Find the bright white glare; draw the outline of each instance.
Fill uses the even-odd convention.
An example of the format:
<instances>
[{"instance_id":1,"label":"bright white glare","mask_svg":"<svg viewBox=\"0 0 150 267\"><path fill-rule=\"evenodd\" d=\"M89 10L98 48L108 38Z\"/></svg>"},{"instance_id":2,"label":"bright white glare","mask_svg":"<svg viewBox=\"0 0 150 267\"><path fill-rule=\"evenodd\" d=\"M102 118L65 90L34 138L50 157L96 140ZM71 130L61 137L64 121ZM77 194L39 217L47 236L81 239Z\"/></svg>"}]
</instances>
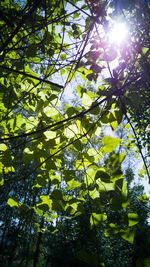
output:
<instances>
[{"instance_id":1,"label":"bright white glare","mask_svg":"<svg viewBox=\"0 0 150 267\"><path fill-rule=\"evenodd\" d=\"M127 25L126 27L125 23L115 23L113 27L112 28L112 29L109 34L109 39L110 43L116 44L119 45L124 42L127 37L128 32Z\"/></svg>"}]
</instances>

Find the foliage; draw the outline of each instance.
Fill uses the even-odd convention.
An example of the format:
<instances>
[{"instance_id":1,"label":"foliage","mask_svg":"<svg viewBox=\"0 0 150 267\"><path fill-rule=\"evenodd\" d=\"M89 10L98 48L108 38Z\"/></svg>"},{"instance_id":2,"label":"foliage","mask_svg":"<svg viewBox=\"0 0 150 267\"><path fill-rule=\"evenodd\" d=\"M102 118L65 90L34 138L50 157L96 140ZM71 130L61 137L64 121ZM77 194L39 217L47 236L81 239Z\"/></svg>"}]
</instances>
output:
<instances>
[{"instance_id":1,"label":"foliage","mask_svg":"<svg viewBox=\"0 0 150 267\"><path fill-rule=\"evenodd\" d=\"M90 239L87 253L80 251L77 259L93 266L104 265L105 257L100 258L100 236L105 235L111 238L115 234L132 244L134 243L135 226L140 221L138 211L130 210L130 200L121 165L127 153L120 152L123 147L141 154L144 165L141 175L147 175L149 180L148 163L141 148L145 147L149 156L149 75L150 55L149 38L147 34L149 25L149 4L143 0L134 5L131 1L111 1L111 13L108 17L109 1L51 0L22 1L4 0L0 2L0 29L1 33L0 44L0 136L0 180L1 190L5 189L2 195L2 202L10 216L3 216L2 225L1 243L6 245L6 253L3 257L3 263L9 246L7 230L7 225L11 226L12 233L20 243L19 234L25 233L30 237L26 242L26 267L33 259L33 267L37 266L40 253L40 246L43 234L47 242L46 232L53 234L62 229L67 220L75 223L68 227L73 227L74 235L78 233L75 227L77 217L81 218L87 215L87 220L89 235L94 235L94 246L91 247ZM130 36L123 46L109 43L108 33L112 26L111 18L128 22L130 29ZM114 132L123 123L128 131L127 141L108 134L101 137L100 133L105 125L109 126ZM75 87L79 101L77 105L73 105L70 101L63 100L64 93L72 90L71 87ZM13 261L15 266L20 266L24 261L24 257L18 262L18 246L13 254L9 256L8 265ZM32 243L34 247L34 257L30 256ZM116 59L118 63L114 70L112 64ZM21 252L23 256L24 246L21 241ZM63 266L73 266L71 261ZM79 85L75 85L76 80L81 81ZM116 220L118 212L121 218ZM105 76L103 81L100 81L101 76ZM129 133L133 129L133 136ZM35 234L35 227L39 230ZM90 251L92 256L87 257Z\"/></svg>"}]
</instances>

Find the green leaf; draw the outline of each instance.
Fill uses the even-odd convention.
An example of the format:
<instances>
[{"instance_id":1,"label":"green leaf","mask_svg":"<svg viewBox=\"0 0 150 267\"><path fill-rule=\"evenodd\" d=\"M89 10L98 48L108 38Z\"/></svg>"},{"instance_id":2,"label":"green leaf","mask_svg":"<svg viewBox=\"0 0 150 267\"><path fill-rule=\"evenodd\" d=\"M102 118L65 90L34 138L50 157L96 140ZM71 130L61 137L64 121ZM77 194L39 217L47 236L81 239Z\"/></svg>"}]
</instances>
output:
<instances>
[{"instance_id":1,"label":"green leaf","mask_svg":"<svg viewBox=\"0 0 150 267\"><path fill-rule=\"evenodd\" d=\"M110 223L108 227L109 228L106 228L105 232L105 236L108 237L118 233L119 232L118 228L114 223Z\"/></svg>"},{"instance_id":2,"label":"green leaf","mask_svg":"<svg viewBox=\"0 0 150 267\"><path fill-rule=\"evenodd\" d=\"M7 150L7 146L4 144L0 144L0 151L6 151Z\"/></svg>"},{"instance_id":3,"label":"green leaf","mask_svg":"<svg viewBox=\"0 0 150 267\"><path fill-rule=\"evenodd\" d=\"M127 189L127 184L125 180L123 178L122 191L122 196L126 198L127 196L127 192L128 194Z\"/></svg>"},{"instance_id":4,"label":"green leaf","mask_svg":"<svg viewBox=\"0 0 150 267\"><path fill-rule=\"evenodd\" d=\"M61 75L64 75L66 71L64 70L66 69L61 69L60 71Z\"/></svg>"},{"instance_id":5,"label":"green leaf","mask_svg":"<svg viewBox=\"0 0 150 267\"><path fill-rule=\"evenodd\" d=\"M58 110L56 108L50 107L45 107L43 110L43 111L46 115L47 117L51 117L59 114Z\"/></svg>"},{"instance_id":6,"label":"green leaf","mask_svg":"<svg viewBox=\"0 0 150 267\"><path fill-rule=\"evenodd\" d=\"M126 208L129 204L131 200L127 198L125 198L124 200L123 198L122 207L122 208Z\"/></svg>"},{"instance_id":7,"label":"green leaf","mask_svg":"<svg viewBox=\"0 0 150 267\"><path fill-rule=\"evenodd\" d=\"M117 55L117 50L116 52L115 48L111 47L107 49L107 51L106 49L104 54L102 60L109 62L110 62L116 59Z\"/></svg>"},{"instance_id":8,"label":"green leaf","mask_svg":"<svg viewBox=\"0 0 150 267\"><path fill-rule=\"evenodd\" d=\"M130 124L128 122L126 125L126 129L130 129Z\"/></svg>"},{"instance_id":9,"label":"green leaf","mask_svg":"<svg viewBox=\"0 0 150 267\"><path fill-rule=\"evenodd\" d=\"M22 204L21 203L17 198L13 197L14 198L9 198L7 202L7 204L11 207L15 207L15 205L18 209Z\"/></svg>"},{"instance_id":10,"label":"green leaf","mask_svg":"<svg viewBox=\"0 0 150 267\"><path fill-rule=\"evenodd\" d=\"M101 72L103 68L100 66L94 63L93 63L90 68L94 73L101 73Z\"/></svg>"},{"instance_id":11,"label":"green leaf","mask_svg":"<svg viewBox=\"0 0 150 267\"><path fill-rule=\"evenodd\" d=\"M97 189L93 189L95 190L89 190L89 196L93 199L99 198L100 195Z\"/></svg>"},{"instance_id":12,"label":"green leaf","mask_svg":"<svg viewBox=\"0 0 150 267\"><path fill-rule=\"evenodd\" d=\"M114 167L118 168L121 164L125 158L126 157L126 153L125 152L123 153L113 153L113 154L110 158L111 161L113 166Z\"/></svg>"},{"instance_id":13,"label":"green leaf","mask_svg":"<svg viewBox=\"0 0 150 267\"><path fill-rule=\"evenodd\" d=\"M53 184L58 186L61 182L61 178L60 175L50 175L50 180L51 180Z\"/></svg>"},{"instance_id":14,"label":"green leaf","mask_svg":"<svg viewBox=\"0 0 150 267\"><path fill-rule=\"evenodd\" d=\"M144 55L148 52L149 48L145 47L142 47L142 52Z\"/></svg>"},{"instance_id":15,"label":"green leaf","mask_svg":"<svg viewBox=\"0 0 150 267\"><path fill-rule=\"evenodd\" d=\"M61 54L60 57L63 62L66 58L68 56L66 55L68 54Z\"/></svg>"},{"instance_id":16,"label":"green leaf","mask_svg":"<svg viewBox=\"0 0 150 267\"><path fill-rule=\"evenodd\" d=\"M113 151L114 151L114 150L122 141L123 140L113 137L109 136L105 136L104 138L103 136L102 143L104 145L101 149L102 153L109 153Z\"/></svg>"},{"instance_id":17,"label":"green leaf","mask_svg":"<svg viewBox=\"0 0 150 267\"><path fill-rule=\"evenodd\" d=\"M90 166L86 171L85 178L84 177L84 182L87 187L91 184L95 183L94 176L95 178L96 169L98 169L94 166Z\"/></svg>"},{"instance_id":18,"label":"green leaf","mask_svg":"<svg viewBox=\"0 0 150 267\"><path fill-rule=\"evenodd\" d=\"M133 230L132 230L129 228L125 230L120 230L120 234L122 238L126 240L132 244L133 244L134 240L134 234Z\"/></svg>"},{"instance_id":19,"label":"green leaf","mask_svg":"<svg viewBox=\"0 0 150 267\"><path fill-rule=\"evenodd\" d=\"M56 137L56 132L48 130L49 131L44 132L44 136L45 135L47 139L55 139Z\"/></svg>"},{"instance_id":20,"label":"green leaf","mask_svg":"<svg viewBox=\"0 0 150 267\"><path fill-rule=\"evenodd\" d=\"M55 200L62 200L63 198L63 196L61 190L57 189L53 189L55 190L51 193L51 198Z\"/></svg>"},{"instance_id":21,"label":"green leaf","mask_svg":"<svg viewBox=\"0 0 150 267\"><path fill-rule=\"evenodd\" d=\"M37 47L35 43L34 43L30 45L29 44L27 51L26 50L27 56L28 57L35 57L36 55Z\"/></svg>"},{"instance_id":22,"label":"green leaf","mask_svg":"<svg viewBox=\"0 0 150 267\"><path fill-rule=\"evenodd\" d=\"M83 93L82 102L82 106L86 109L88 109L91 105L93 102L93 96L90 96L89 93Z\"/></svg>"},{"instance_id":23,"label":"green leaf","mask_svg":"<svg viewBox=\"0 0 150 267\"><path fill-rule=\"evenodd\" d=\"M44 213L43 212L41 209L34 207L33 208L39 217L40 216Z\"/></svg>"},{"instance_id":24,"label":"green leaf","mask_svg":"<svg viewBox=\"0 0 150 267\"><path fill-rule=\"evenodd\" d=\"M118 123L116 119L115 121L114 121L110 123L113 131L115 131L117 129L118 125Z\"/></svg>"},{"instance_id":25,"label":"green leaf","mask_svg":"<svg viewBox=\"0 0 150 267\"><path fill-rule=\"evenodd\" d=\"M9 150L4 150L4 152L3 152L1 160L4 166L7 167L12 166L13 161L14 157L11 155L11 151Z\"/></svg>"},{"instance_id":26,"label":"green leaf","mask_svg":"<svg viewBox=\"0 0 150 267\"><path fill-rule=\"evenodd\" d=\"M83 151L83 145L81 141L80 140L76 140L73 144L74 148L78 151Z\"/></svg>"},{"instance_id":27,"label":"green leaf","mask_svg":"<svg viewBox=\"0 0 150 267\"><path fill-rule=\"evenodd\" d=\"M70 180L72 181L68 181L67 184L69 185L68 190L72 190L80 186L81 186L82 183L74 180Z\"/></svg>"},{"instance_id":28,"label":"green leaf","mask_svg":"<svg viewBox=\"0 0 150 267\"><path fill-rule=\"evenodd\" d=\"M48 228L49 231L53 234L57 232L58 231L59 231L57 228L51 225L49 225Z\"/></svg>"},{"instance_id":29,"label":"green leaf","mask_svg":"<svg viewBox=\"0 0 150 267\"><path fill-rule=\"evenodd\" d=\"M23 161L26 165L27 164L31 161L33 160L33 150L32 152L29 148L25 148L23 152Z\"/></svg>"},{"instance_id":30,"label":"green leaf","mask_svg":"<svg viewBox=\"0 0 150 267\"><path fill-rule=\"evenodd\" d=\"M102 191L111 191L115 190L115 184L113 183L106 183L101 181L101 179L97 179L96 184L97 182L100 193Z\"/></svg>"},{"instance_id":31,"label":"green leaf","mask_svg":"<svg viewBox=\"0 0 150 267\"><path fill-rule=\"evenodd\" d=\"M76 125L74 124L72 125L71 125L66 128L65 127L64 134L67 138L72 138L78 133L78 129Z\"/></svg>"},{"instance_id":32,"label":"green leaf","mask_svg":"<svg viewBox=\"0 0 150 267\"><path fill-rule=\"evenodd\" d=\"M57 202L59 201L53 201L52 208L53 211L58 212L62 212L64 209L65 208L62 202L61 201Z\"/></svg>"},{"instance_id":33,"label":"green leaf","mask_svg":"<svg viewBox=\"0 0 150 267\"><path fill-rule=\"evenodd\" d=\"M40 228L40 224L39 223L35 223L35 224L37 227L38 232L42 232L42 230Z\"/></svg>"},{"instance_id":34,"label":"green leaf","mask_svg":"<svg viewBox=\"0 0 150 267\"><path fill-rule=\"evenodd\" d=\"M98 151L98 150L93 148L89 148L87 152L88 155L92 157L92 158L95 163L99 162L99 161L102 157L102 153Z\"/></svg>"},{"instance_id":35,"label":"green leaf","mask_svg":"<svg viewBox=\"0 0 150 267\"><path fill-rule=\"evenodd\" d=\"M73 170L64 170L63 175L64 173L64 178L66 182L70 181L75 178L75 171Z\"/></svg>"},{"instance_id":36,"label":"green leaf","mask_svg":"<svg viewBox=\"0 0 150 267\"><path fill-rule=\"evenodd\" d=\"M83 169L83 168L88 166L92 164L91 163L88 159L84 158L85 159L80 159L76 161L76 169L81 170L79 169Z\"/></svg>"},{"instance_id":37,"label":"green leaf","mask_svg":"<svg viewBox=\"0 0 150 267\"><path fill-rule=\"evenodd\" d=\"M134 213L128 213L128 225L131 226L132 226L138 223L139 222L139 218L138 214Z\"/></svg>"},{"instance_id":38,"label":"green leaf","mask_svg":"<svg viewBox=\"0 0 150 267\"><path fill-rule=\"evenodd\" d=\"M37 205L37 209L38 208L44 211L51 211L52 209L52 200L51 200L49 195L41 195L40 197L40 201Z\"/></svg>"},{"instance_id":39,"label":"green leaf","mask_svg":"<svg viewBox=\"0 0 150 267\"><path fill-rule=\"evenodd\" d=\"M65 109L66 112L65 112L68 116L69 117L70 117L78 113L78 109L73 107L70 107L67 103Z\"/></svg>"},{"instance_id":40,"label":"green leaf","mask_svg":"<svg viewBox=\"0 0 150 267\"><path fill-rule=\"evenodd\" d=\"M97 106L96 107L91 110L90 109L90 114L97 115L100 113L100 108L101 107Z\"/></svg>"},{"instance_id":41,"label":"green leaf","mask_svg":"<svg viewBox=\"0 0 150 267\"><path fill-rule=\"evenodd\" d=\"M0 186L3 186L4 184L4 176L2 172L0 172Z\"/></svg>"},{"instance_id":42,"label":"green leaf","mask_svg":"<svg viewBox=\"0 0 150 267\"><path fill-rule=\"evenodd\" d=\"M104 212L104 214L92 213L92 215L90 217L90 223L92 228L95 226L99 225L100 223L106 220L107 220L107 216Z\"/></svg>"},{"instance_id":43,"label":"green leaf","mask_svg":"<svg viewBox=\"0 0 150 267\"><path fill-rule=\"evenodd\" d=\"M120 124L122 120L123 114L121 110L118 110L114 112L115 114L116 120L117 118L118 126Z\"/></svg>"},{"instance_id":44,"label":"green leaf","mask_svg":"<svg viewBox=\"0 0 150 267\"><path fill-rule=\"evenodd\" d=\"M79 17L79 14L77 12L73 14L73 19L75 19Z\"/></svg>"},{"instance_id":45,"label":"green leaf","mask_svg":"<svg viewBox=\"0 0 150 267\"><path fill-rule=\"evenodd\" d=\"M97 127L95 133L94 134L99 137L102 131L102 127Z\"/></svg>"},{"instance_id":46,"label":"green leaf","mask_svg":"<svg viewBox=\"0 0 150 267\"><path fill-rule=\"evenodd\" d=\"M77 93L78 93L80 98L82 98L83 94L87 92L87 89L84 87L80 85L78 85L77 88Z\"/></svg>"},{"instance_id":47,"label":"green leaf","mask_svg":"<svg viewBox=\"0 0 150 267\"><path fill-rule=\"evenodd\" d=\"M113 197L111 201L111 209L117 211L122 209L122 199L118 197L117 199L117 197Z\"/></svg>"},{"instance_id":48,"label":"green leaf","mask_svg":"<svg viewBox=\"0 0 150 267\"><path fill-rule=\"evenodd\" d=\"M110 180L110 176L104 169L100 168L99 168L96 173L95 178L96 180L100 178L101 180L101 181L105 182L109 182Z\"/></svg>"},{"instance_id":49,"label":"green leaf","mask_svg":"<svg viewBox=\"0 0 150 267\"><path fill-rule=\"evenodd\" d=\"M48 183L48 179L46 177L42 177L44 176L39 174L36 179L35 178L34 185L33 184L32 188L36 187L39 188L46 185Z\"/></svg>"},{"instance_id":50,"label":"green leaf","mask_svg":"<svg viewBox=\"0 0 150 267\"><path fill-rule=\"evenodd\" d=\"M142 194L142 196L140 196L137 198L143 202L143 203L148 201L148 198L146 194Z\"/></svg>"}]
</instances>

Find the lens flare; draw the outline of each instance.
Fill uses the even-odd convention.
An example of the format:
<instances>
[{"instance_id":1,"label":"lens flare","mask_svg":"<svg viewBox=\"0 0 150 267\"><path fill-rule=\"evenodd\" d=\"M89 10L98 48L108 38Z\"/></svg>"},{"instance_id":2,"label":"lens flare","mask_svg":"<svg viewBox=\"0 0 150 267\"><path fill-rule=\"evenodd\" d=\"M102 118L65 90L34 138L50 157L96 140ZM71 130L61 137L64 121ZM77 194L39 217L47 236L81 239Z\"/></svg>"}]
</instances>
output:
<instances>
[{"instance_id":1,"label":"lens flare","mask_svg":"<svg viewBox=\"0 0 150 267\"><path fill-rule=\"evenodd\" d=\"M110 43L112 43L118 45L119 45L125 41L127 37L128 31L127 27L125 23L115 23L113 27L112 28L112 29L109 34L109 39Z\"/></svg>"}]
</instances>

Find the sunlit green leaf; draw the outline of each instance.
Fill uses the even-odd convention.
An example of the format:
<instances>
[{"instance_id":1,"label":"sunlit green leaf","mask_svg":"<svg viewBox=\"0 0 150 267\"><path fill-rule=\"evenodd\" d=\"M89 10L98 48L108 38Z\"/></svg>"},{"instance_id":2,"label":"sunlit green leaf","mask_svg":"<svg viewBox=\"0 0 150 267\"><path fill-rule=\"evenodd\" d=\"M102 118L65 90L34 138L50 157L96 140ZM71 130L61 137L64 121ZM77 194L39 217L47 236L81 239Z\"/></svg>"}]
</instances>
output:
<instances>
[{"instance_id":1,"label":"sunlit green leaf","mask_svg":"<svg viewBox=\"0 0 150 267\"><path fill-rule=\"evenodd\" d=\"M99 161L102 157L102 153L97 150L93 148L89 148L87 152L87 153L89 156L93 156L94 157L94 161L95 163L98 162L99 162Z\"/></svg>"},{"instance_id":2,"label":"sunlit green leaf","mask_svg":"<svg viewBox=\"0 0 150 267\"><path fill-rule=\"evenodd\" d=\"M113 183L106 183L101 181L101 179L97 179L96 182L98 185L99 191L110 191L115 190L115 184Z\"/></svg>"},{"instance_id":3,"label":"sunlit green leaf","mask_svg":"<svg viewBox=\"0 0 150 267\"><path fill-rule=\"evenodd\" d=\"M105 136L104 138L103 136L102 143L104 145L101 150L103 153L109 153L113 151L122 141L123 140L113 137L109 136Z\"/></svg>"},{"instance_id":4,"label":"sunlit green leaf","mask_svg":"<svg viewBox=\"0 0 150 267\"><path fill-rule=\"evenodd\" d=\"M7 204L11 207L15 207L15 205L18 209L22 204L21 203L17 198L13 197L14 198L9 198L7 202Z\"/></svg>"},{"instance_id":5,"label":"sunlit green leaf","mask_svg":"<svg viewBox=\"0 0 150 267\"><path fill-rule=\"evenodd\" d=\"M91 163L88 159L84 158L83 159L77 160L76 163L76 168L79 170L90 165Z\"/></svg>"},{"instance_id":6,"label":"sunlit green leaf","mask_svg":"<svg viewBox=\"0 0 150 267\"><path fill-rule=\"evenodd\" d=\"M77 88L77 93L78 93L80 98L82 98L83 94L87 92L87 89L84 87L80 85L78 85Z\"/></svg>"},{"instance_id":7,"label":"sunlit green leaf","mask_svg":"<svg viewBox=\"0 0 150 267\"><path fill-rule=\"evenodd\" d=\"M56 115L59 114L58 110L56 108L50 107L45 107L43 110L43 112L47 115L45 116L51 117Z\"/></svg>"},{"instance_id":8,"label":"sunlit green leaf","mask_svg":"<svg viewBox=\"0 0 150 267\"><path fill-rule=\"evenodd\" d=\"M102 129L101 127L97 127L96 132L95 130L95 135L98 136L100 136Z\"/></svg>"},{"instance_id":9,"label":"sunlit green leaf","mask_svg":"<svg viewBox=\"0 0 150 267\"><path fill-rule=\"evenodd\" d=\"M3 186L4 184L4 176L2 172L0 172L0 186Z\"/></svg>"},{"instance_id":10,"label":"sunlit green leaf","mask_svg":"<svg viewBox=\"0 0 150 267\"><path fill-rule=\"evenodd\" d=\"M120 234L122 238L126 240L132 244L133 244L134 240L134 233L132 229L128 228L129 229L121 230L120 229Z\"/></svg>"},{"instance_id":11,"label":"sunlit green leaf","mask_svg":"<svg viewBox=\"0 0 150 267\"><path fill-rule=\"evenodd\" d=\"M0 151L4 151L7 150L7 146L4 144L0 144Z\"/></svg>"},{"instance_id":12,"label":"sunlit green leaf","mask_svg":"<svg viewBox=\"0 0 150 267\"><path fill-rule=\"evenodd\" d=\"M93 97L92 97L87 93L83 93L82 102L82 106L86 109L90 107L93 101Z\"/></svg>"},{"instance_id":13,"label":"sunlit green leaf","mask_svg":"<svg viewBox=\"0 0 150 267\"><path fill-rule=\"evenodd\" d=\"M123 180L122 191L122 193L123 197L127 197L127 184L125 180Z\"/></svg>"},{"instance_id":14,"label":"sunlit green leaf","mask_svg":"<svg viewBox=\"0 0 150 267\"><path fill-rule=\"evenodd\" d=\"M47 139L54 139L56 136L56 132L48 130L49 131L44 132L44 136L45 135Z\"/></svg>"},{"instance_id":15,"label":"sunlit green leaf","mask_svg":"<svg viewBox=\"0 0 150 267\"><path fill-rule=\"evenodd\" d=\"M91 184L95 182L94 177L95 177L96 169L98 169L94 166L90 166L86 171L86 173L84 179L84 183L85 183L87 187Z\"/></svg>"},{"instance_id":16,"label":"sunlit green leaf","mask_svg":"<svg viewBox=\"0 0 150 267\"><path fill-rule=\"evenodd\" d=\"M148 52L149 48L146 47L142 47L142 53L145 54Z\"/></svg>"},{"instance_id":17,"label":"sunlit green leaf","mask_svg":"<svg viewBox=\"0 0 150 267\"><path fill-rule=\"evenodd\" d=\"M51 200L49 195L41 195L40 197L40 201L37 205L37 208L42 209L40 210L47 211L47 210L51 211L52 207L52 200Z\"/></svg>"},{"instance_id":18,"label":"sunlit green leaf","mask_svg":"<svg viewBox=\"0 0 150 267\"><path fill-rule=\"evenodd\" d=\"M33 161L33 150L32 152L29 148L25 148L23 152L23 162L26 164L30 162L32 159Z\"/></svg>"},{"instance_id":19,"label":"sunlit green leaf","mask_svg":"<svg viewBox=\"0 0 150 267\"><path fill-rule=\"evenodd\" d=\"M92 199L99 198L99 192L95 189L93 190L89 190L89 195Z\"/></svg>"},{"instance_id":20,"label":"sunlit green leaf","mask_svg":"<svg viewBox=\"0 0 150 267\"><path fill-rule=\"evenodd\" d=\"M139 222L139 218L138 214L134 213L128 213L128 218L129 224L127 225L132 226L138 223Z\"/></svg>"},{"instance_id":21,"label":"sunlit green leaf","mask_svg":"<svg viewBox=\"0 0 150 267\"><path fill-rule=\"evenodd\" d=\"M74 180L70 180L72 181L68 181L67 184L69 185L68 190L72 190L80 186L81 186L82 183Z\"/></svg>"},{"instance_id":22,"label":"sunlit green leaf","mask_svg":"<svg viewBox=\"0 0 150 267\"><path fill-rule=\"evenodd\" d=\"M76 125L74 124L72 125L71 125L66 128L65 127L64 134L67 138L72 138L73 137L78 133L78 129Z\"/></svg>"},{"instance_id":23,"label":"sunlit green leaf","mask_svg":"<svg viewBox=\"0 0 150 267\"><path fill-rule=\"evenodd\" d=\"M91 227L97 226L98 225L102 222L106 220L107 220L107 216L104 212L104 214L92 213L92 215L90 217L90 221Z\"/></svg>"},{"instance_id":24,"label":"sunlit green leaf","mask_svg":"<svg viewBox=\"0 0 150 267\"><path fill-rule=\"evenodd\" d=\"M60 175L50 175L50 179L54 185L59 185L61 181L61 179Z\"/></svg>"},{"instance_id":25,"label":"sunlit green leaf","mask_svg":"<svg viewBox=\"0 0 150 267\"><path fill-rule=\"evenodd\" d=\"M35 223L36 227L37 225L37 230L38 232L42 232L42 230L40 228L40 224L39 223Z\"/></svg>"}]
</instances>

